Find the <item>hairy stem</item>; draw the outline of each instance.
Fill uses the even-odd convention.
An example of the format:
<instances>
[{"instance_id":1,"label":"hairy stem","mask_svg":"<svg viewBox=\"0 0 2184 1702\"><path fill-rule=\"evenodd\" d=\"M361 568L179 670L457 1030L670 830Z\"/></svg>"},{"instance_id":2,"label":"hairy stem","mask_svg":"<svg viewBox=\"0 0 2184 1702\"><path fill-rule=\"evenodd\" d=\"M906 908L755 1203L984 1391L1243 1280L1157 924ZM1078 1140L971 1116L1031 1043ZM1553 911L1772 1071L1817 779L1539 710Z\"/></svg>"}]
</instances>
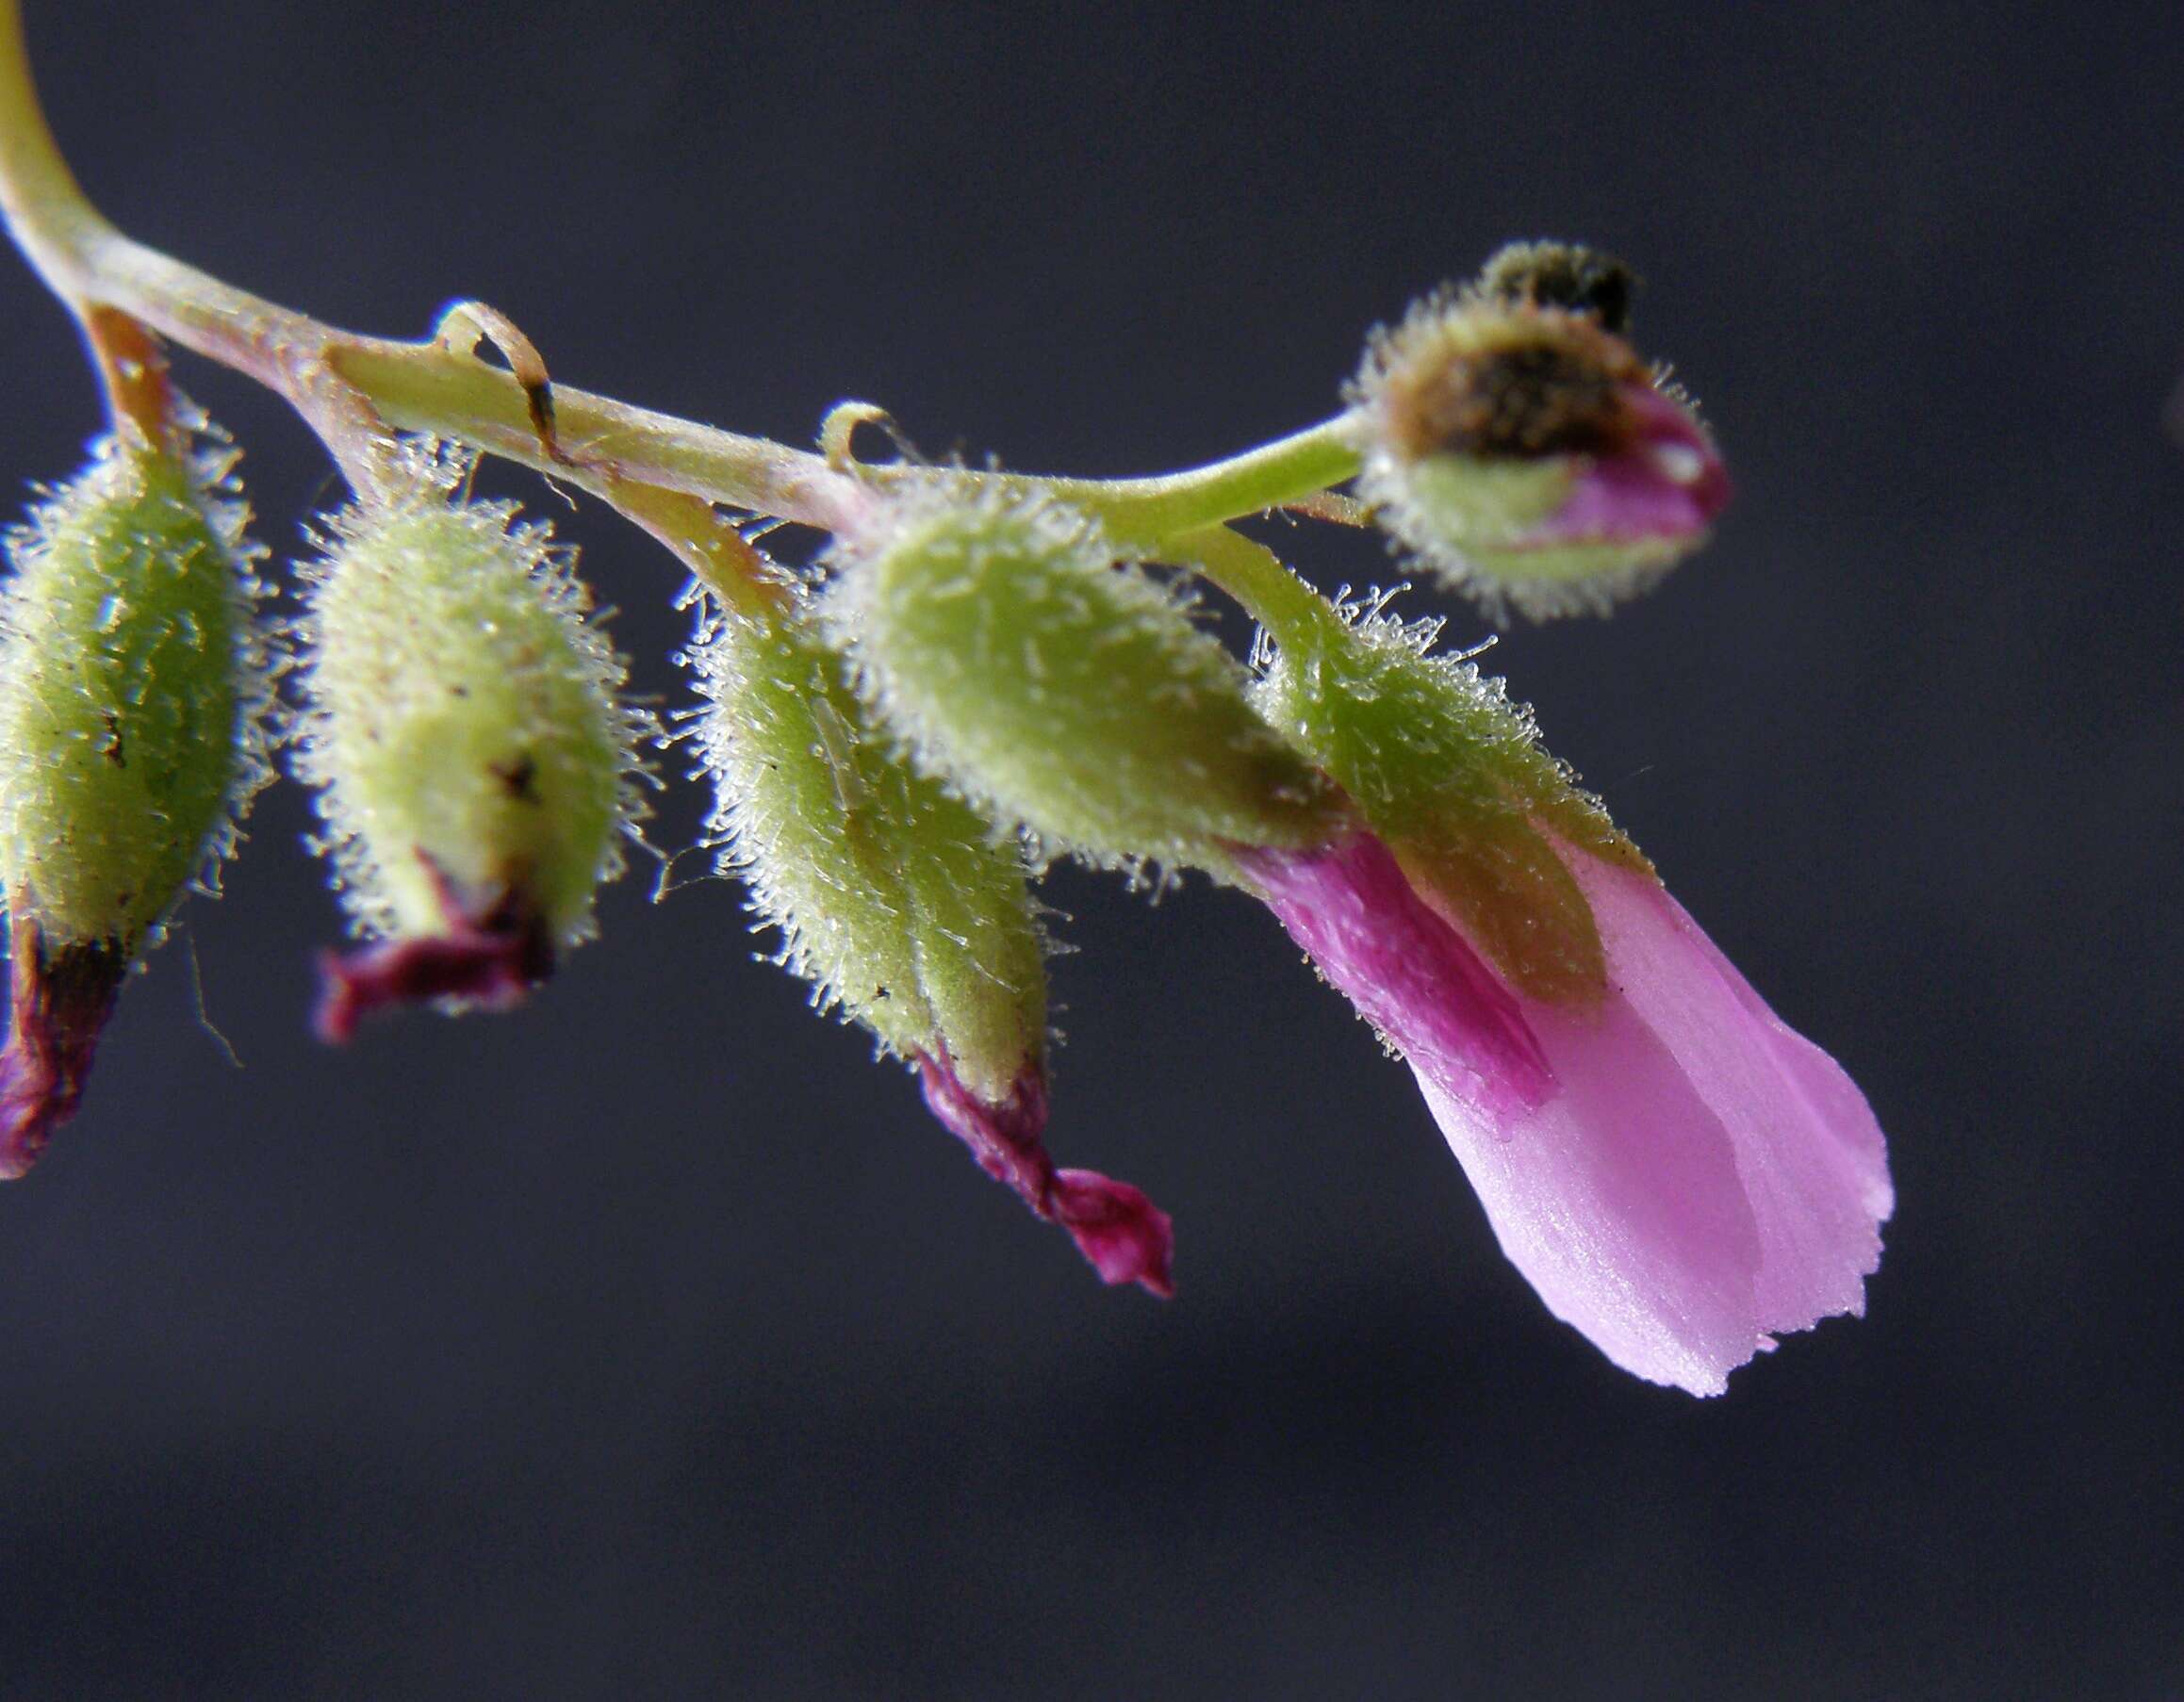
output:
<instances>
[{"instance_id":1,"label":"hairy stem","mask_svg":"<svg viewBox=\"0 0 2184 1702\"><path fill-rule=\"evenodd\" d=\"M246 374L287 398L335 450L353 481L372 481L377 439L389 428L435 434L588 487L611 501L616 485L642 484L833 531L852 526L889 487L916 481L1054 494L1101 519L1123 550L1156 556L1174 536L1275 506L1318 507L1319 495L1358 470L1344 416L1199 469L1145 478L1098 481L899 466L830 466L825 456L685 420L580 390L554 386L559 446L543 438L534 420L534 400L514 376L436 338L412 343L347 333L239 289L121 235L87 201L52 138L30 80L18 0L0 0L0 208L19 247L79 318L97 306L123 313L197 353Z\"/></svg>"},{"instance_id":2,"label":"hairy stem","mask_svg":"<svg viewBox=\"0 0 2184 1702\"><path fill-rule=\"evenodd\" d=\"M1165 558L1191 567L1239 603L1284 648L1303 649L1340 620L1320 593L1284 564L1273 549L1223 525L1180 535L1166 546Z\"/></svg>"}]
</instances>

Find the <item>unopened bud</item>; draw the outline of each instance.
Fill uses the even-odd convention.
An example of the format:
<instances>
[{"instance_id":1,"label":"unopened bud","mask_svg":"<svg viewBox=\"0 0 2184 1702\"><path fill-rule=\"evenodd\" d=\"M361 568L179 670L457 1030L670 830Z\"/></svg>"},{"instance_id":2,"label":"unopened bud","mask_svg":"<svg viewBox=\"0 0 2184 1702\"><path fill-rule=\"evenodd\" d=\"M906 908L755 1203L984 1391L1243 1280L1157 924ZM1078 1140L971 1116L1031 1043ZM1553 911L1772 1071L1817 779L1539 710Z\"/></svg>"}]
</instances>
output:
<instances>
[{"instance_id":1,"label":"unopened bud","mask_svg":"<svg viewBox=\"0 0 2184 1702\"><path fill-rule=\"evenodd\" d=\"M1119 564L1096 527L1055 503L993 496L961 503L913 496L841 557L827 615L850 646L878 709L930 771L944 776L1004 822L1021 822L1052 845L1096 861L1223 864L1225 844L1296 846L1326 838L1339 803L1327 786L1254 712L1241 664L1191 621L1187 604L1135 567Z\"/></svg>"},{"instance_id":2,"label":"unopened bud","mask_svg":"<svg viewBox=\"0 0 2184 1702\"><path fill-rule=\"evenodd\" d=\"M798 611L762 621L732 613L711 614L690 656L710 708L698 727L703 768L717 792L712 826L727 869L745 881L756 914L780 932L782 962L812 984L821 1007L838 1006L873 1032L886 1051L908 1060L946 1053L969 1087L993 1100L1006 1096L1024 1069L1044 1058L1045 979L1043 950L1021 857L965 802L895 757L848 683L844 664Z\"/></svg>"},{"instance_id":3,"label":"unopened bud","mask_svg":"<svg viewBox=\"0 0 2184 1702\"><path fill-rule=\"evenodd\" d=\"M1012 1187L1038 1215L1062 1225L1109 1283L1135 1281L1166 1294L1171 1245L1168 1219L1138 1189L1090 1171L1057 1170L1042 1140L1048 1109L1043 945L1020 849L962 799L900 759L850 686L843 658L828 647L801 607L755 616L728 611L710 614L690 655L710 707L698 728L704 769L717 787L714 826L726 870L744 879L755 914L781 934L780 961L811 982L820 1007L839 1006L917 1071L928 1107L968 1146L988 1174Z\"/></svg>"},{"instance_id":4,"label":"unopened bud","mask_svg":"<svg viewBox=\"0 0 2184 1702\"><path fill-rule=\"evenodd\" d=\"M1499 263L1477 286L1421 302L1396 329L1376 334L1350 395L1365 459L1357 487L1390 534L1497 618L1510 606L1534 618L1605 610L1651 584L1701 541L1729 491L1719 456L1684 400L1664 387L1612 326L1624 319L1628 274L1588 267L1580 250L1522 254Z\"/></svg>"},{"instance_id":5,"label":"unopened bud","mask_svg":"<svg viewBox=\"0 0 2184 1702\"><path fill-rule=\"evenodd\" d=\"M240 809L266 776L259 722L267 693L265 646L254 625L244 510L228 480L232 453L177 454L133 437L102 443L86 471L55 492L8 542L14 571L0 603L0 879L9 914L13 964L9 1041L0 1059L0 1175L21 1175L78 1103L98 1037L123 979L191 879L208 876L233 844Z\"/></svg>"},{"instance_id":6,"label":"unopened bud","mask_svg":"<svg viewBox=\"0 0 2184 1702\"><path fill-rule=\"evenodd\" d=\"M625 666L587 614L590 597L545 525L516 524L514 505L463 499L468 460L426 446L404 449L406 484L335 517L326 558L308 568L306 710L296 761L300 776L315 787L345 899L359 927L379 943L328 964L319 1025L328 1039L346 1039L361 1015L388 1003L432 998L498 1008L515 1003L550 972L557 953L591 933L594 891L622 866L621 834L636 816L637 745L649 720L617 702Z\"/></svg>"},{"instance_id":7,"label":"unopened bud","mask_svg":"<svg viewBox=\"0 0 2184 1702\"><path fill-rule=\"evenodd\" d=\"M1541 747L1530 712L1469 660L1431 652L1439 622L1404 623L1385 613L1383 600L1327 609L1314 630L1288 630L1258 689L1261 709L1308 756L1346 789L1425 902L1475 943L1522 992L1546 1000L1580 1002L1599 996L1606 976L1601 940L1589 904L1556 847L1567 844L1641 869L1647 862L1566 768Z\"/></svg>"}]
</instances>

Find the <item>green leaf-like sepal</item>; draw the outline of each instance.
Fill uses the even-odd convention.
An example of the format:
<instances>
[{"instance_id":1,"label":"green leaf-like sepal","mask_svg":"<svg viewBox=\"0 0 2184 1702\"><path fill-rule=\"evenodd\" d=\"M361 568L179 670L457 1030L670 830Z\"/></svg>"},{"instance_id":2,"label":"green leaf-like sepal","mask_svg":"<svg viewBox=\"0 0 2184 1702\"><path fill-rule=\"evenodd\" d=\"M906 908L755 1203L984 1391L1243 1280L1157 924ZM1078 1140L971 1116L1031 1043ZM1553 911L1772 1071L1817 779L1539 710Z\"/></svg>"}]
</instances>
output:
<instances>
[{"instance_id":1,"label":"green leaf-like sepal","mask_svg":"<svg viewBox=\"0 0 2184 1702\"><path fill-rule=\"evenodd\" d=\"M265 642L255 622L244 510L228 477L235 457L222 448L183 457L135 441L105 440L86 471L52 493L8 542L15 572L0 599L0 880L16 921L34 920L51 950L77 941L104 945L125 965L194 877L207 881L237 838L236 825L246 800L267 777L261 721L268 693Z\"/></svg>"},{"instance_id":2,"label":"green leaf-like sepal","mask_svg":"<svg viewBox=\"0 0 2184 1702\"><path fill-rule=\"evenodd\" d=\"M1646 859L1565 767L1540 746L1530 712L1468 660L1431 652L1439 622L1402 623L1377 603L1322 607L1315 623L1291 622L1272 652L1258 693L1265 714L1349 792L1426 901L1467 933L1525 992L1547 999L1582 1000L1599 993L1605 974L1601 942L1590 908L1562 859L1565 846L1645 870Z\"/></svg>"}]
</instances>

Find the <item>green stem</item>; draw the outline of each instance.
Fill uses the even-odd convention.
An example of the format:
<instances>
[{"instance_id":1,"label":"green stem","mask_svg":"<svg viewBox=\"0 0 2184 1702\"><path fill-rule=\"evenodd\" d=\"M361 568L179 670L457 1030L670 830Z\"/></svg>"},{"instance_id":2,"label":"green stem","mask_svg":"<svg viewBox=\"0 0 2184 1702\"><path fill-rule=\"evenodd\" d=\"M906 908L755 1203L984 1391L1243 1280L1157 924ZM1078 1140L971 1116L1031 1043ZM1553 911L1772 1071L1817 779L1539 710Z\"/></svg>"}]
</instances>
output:
<instances>
[{"instance_id":1,"label":"green stem","mask_svg":"<svg viewBox=\"0 0 2184 1702\"><path fill-rule=\"evenodd\" d=\"M1119 546L1155 557L1167 553L1173 540L1200 529L1306 499L1354 476L1360 467L1360 454L1352 445L1349 416L1342 415L1291 435L1217 463L1176 474L1116 481L1049 479L1022 481L1099 516Z\"/></svg>"},{"instance_id":2,"label":"green stem","mask_svg":"<svg viewBox=\"0 0 2184 1702\"><path fill-rule=\"evenodd\" d=\"M1166 558L1193 567L1240 604L1285 650L1306 651L1344 623L1330 603L1313 587L1284 564L1271 548L1223 525L1178 536L1168 545Z\"/></svg>"},{"instance_id":3,"label":"green stem","mask_svg":"<svg viewBox=\"0 0 2184 1702\"><path fill-rule=\"evenodd\" d=\"M1147 478L1098 481L905 466L830 467L823 456L555 385L559 446L542 441L525 391L511 374L435 340L409 343L347 333L239 289L121 235L85 199L46 125L27 67L18 0L0 0L0 208L18 245L53 288L80 315L96 305L123 312L195 352L250 376L290 400L328 442L353 479L373 477L377 440L386 427L447 436L605 494L613 482L638 483L831 531L851 527L870 512L874 494L907 483L939 482L970 493L989 487L1052 494L1098 516L1125 551L1158 556L1176 535L1282 504L1305 502L1358 470L1345 416L1199 469Z\"/></svg>"}]
</instances>

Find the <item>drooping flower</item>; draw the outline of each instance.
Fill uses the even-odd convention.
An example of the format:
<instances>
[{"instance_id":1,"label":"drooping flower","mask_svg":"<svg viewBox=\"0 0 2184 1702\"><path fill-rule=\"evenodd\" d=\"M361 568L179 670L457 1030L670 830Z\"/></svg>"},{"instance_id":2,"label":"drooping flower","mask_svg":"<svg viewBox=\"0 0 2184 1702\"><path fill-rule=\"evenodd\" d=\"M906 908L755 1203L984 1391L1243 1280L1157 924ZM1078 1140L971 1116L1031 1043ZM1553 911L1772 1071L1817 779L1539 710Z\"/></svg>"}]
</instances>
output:
<instances>
[{"instance_id":1,"label":"drooping flower","mask_svg":"<svg viewBox=\"0 0 2184 1702\"><path fill-rule=\"evenodd\" d=\"M1273 659L1261 703L1352 792L1370 825L1314 850L1243 849L1238 864L1299 944L1410 1066L1508 1255L1553 1311L1634 1374L1704 1395L1779 1335L1837 1314L1860 1314L1893 1199L1882 1137L1864 1097L1831 1058L1783 1024L1669 895L1647 862L1535 744L1531 726L1471 664L1429 654L1432 631L1355 608L1313 630L1296 630Z\"/></svg>"},{"instance_id":2,"label":"drooping flower","mask_svg":"<svg viewBox=\"0 0 2184 1702\"><path fill-rule=\"evenodd\" d=\"M1832 1059L1782 1023L1653 877L1571 849L1569 864L1601 928L1608 979L1597 1002L1552 1002L1516 990L1414 890L1386 844L1364 831L1321 852L1248 852L1243 867L1294 939L1407 1061L1509 1257L1551 1307L1627 1371L1700 1395L1720 1393L1728 1373L1782 1334L1864 1306L1864 1281L1880 1264L1879 1226L1894 1204L1880 1133L1864 1099Z\"/></svg>"},{"instance_id":3,"label":"drooping flower","mask_svg":"<svg viewBox=\"0 0 2184 1702\"><path fill-rule=\"evenodd\" d=\"M1722 462L1685 398L1642 362L1623 335L1631 279L1619 264L1586 251L1524 243L1495 256L1477 284L1429 298L1372 341L1350 394L1363 462L1357 488L1387 530L1443 581L1469 594L1494 618L1511 607L1533 618L1604 611L1650 585L1700 543L1730 494Z\"/></svg>"}]
</instances>

